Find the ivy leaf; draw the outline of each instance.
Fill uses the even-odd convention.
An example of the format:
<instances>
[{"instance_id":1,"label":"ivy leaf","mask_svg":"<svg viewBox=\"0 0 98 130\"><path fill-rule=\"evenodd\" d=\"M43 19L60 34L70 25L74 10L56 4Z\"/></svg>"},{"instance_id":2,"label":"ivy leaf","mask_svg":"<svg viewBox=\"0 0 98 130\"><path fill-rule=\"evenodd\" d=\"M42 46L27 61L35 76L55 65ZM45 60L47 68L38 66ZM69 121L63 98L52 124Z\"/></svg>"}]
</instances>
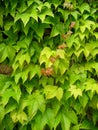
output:
<instances>
[{"instance_id":1,"label":"ivy leaf","mask_svg":"<svg viewBox=\"0 0 98 130\"><path fill-rule=\"evenodd\" d=\"M41 71L39 65L29 65L29 68L28 68L30 75L30 79L31 79L37 74L40 78L41 74ZM31 70L32 70L32 71L31 72Z\"/></svg>"},{"instance_id":2,"label":"ivy leaf","mask_svg":"<svg viewBox=\"0 0 98 130\"><path fill-rule=\"evenodd\" d=\"M44 33L44 29L50 27L46 25L48 24L41 23L43 24L41 24L35 23L32 28L33 28L37 35L41 38L42 38Z\"/></svg>"},{"instance_id":3,"label":"ivy leaf","mask_svg":"<svg viewBox=\"0 0 98 130\"><path fill-rule=\"evenodd\" d=\"M98 38L98 32L94 32L93 34L96 38L97 40Z\"/></svg>"},{"instance_id":4,"label":"ivy leaf","mask_svg":"<svg viewBox=\"0 0 98 130\"><path fill-rule=\"evenodd\" d=\"M86 29L90 30L91 28L95 23L93 21L89 20L87 20L83 21L83 23L85 25L80 26L80 29L83 34Z\"/></svg>"},{"instance_id":5,"label":"ivy leaf","mask_svg":"<svg viewBox=\"0 0 98 130\"><path fill-rule=\"evenodd\" d=\"M78 80L80 79L79 74L77 74L74 72L70 72L70 79L69 79L71 84L73 84Z\"/></svg>"},{"instance_id":6,"label":"ivy leaf","mask_svg":"<svg viewBox=\"0 0 98 130\"><path fill-rule=\"evenodd\" d=\"M51 4L47 3L49 2L43 2L45 3L40 2L39 6L37 6L37 8L40 12L44 9L42 8L46 8L46 7L50 9L51 8Z\"/></svg>"},{"instance_id":7,"label":"ivy leaf","mask_svg":"<svg viewBox=\"0 0 98 130\"><path fill-rule=\"evenodd\" d=\"M76 21L77 19L79 14L78 11L72 11L71 14L75 19Z\"/></svg>"},{"instance_id":8,"label":"ivy leaf","mask_svg":"<svg viewBox=\"0 0 98 130\"><path fill-rule=\"evenodd\" d=\"M66 54L64 50L60 49L57 49L56 54L58 56L62 59L65 59L65 54Z\"/></svg>"},{"instance_id":9,"label":"ivy leaf","mask_svg":"<svg viewBox=\"0 0 98 130\"><path fill-rule=\"evenodd\" d=\"M19 82L20 78L23 80L24 83L27 79L28 78L32 79L36 74L40 77L41 76L40 67L38 65L30 64L29 65L24 68L24 69L19 72L16 72L15 77L14 76L16 84Z\"/></svg>"},{"instance_id":10,"label":"ivy leaf","mask_svg":"<svg viewBox=\"0 0 98 130\"><path fill-rule=\"evenodd\" d=\"M8 102L11 97L17 93L14 93L13 89L11 88L8 89L6 89L6 90L2 95L2 104L5 106Z\"/></svg>"},{"instance_id":11,"label":"ivy leaf","mask_svg":"<svg viewBox=\"0 0 98 130\"><path fill-rule=\"evenodd\" d=\"M30 14L26 13L20 13L18 14L17 14L15 18L15 22L20 19L21 19L25 27L27 23L28 23L30 18Z\"/></svg>"},{"instance_id":12,"label":"ivy leaf","mask_svg":"<svg viewBox=\"0 0 98 130\"><path fill-rule=\"evenodd\" d=\"M36 114L39 109L42 113L45 111L45 101L43 95L39 93L41 92L37 91L34 93L34 94L27 98L29 99L27 99L28 107L27 106L29 118L31 121ZM24 103L25 103L25 102L24 101Z\"/></svg>"},{"instance_id":13,"label":"ivy leaf","mask_svg":"<svg viewBox=\"0 0 98 130\"><path fill-rule=\"evenodd\" d=\"M37 9L33 7L29 13L30 13L30 17L34 18L37 22L38 20L38 13Z\"/></svg>"},{"instance_id":14,"label":"ivy leaf","mask_svg":"<svg viewBox=\"0 0 98 130\"><path fill-rule=\"evenodd\" d=\"M26 52L20 51L17 55L15 59L16 64L18 61L21 67L22 67L25 61L26 61L28 65L30 62L30 56L28 52Z\"/></svg>"},{"instance_id":15,"label":"ivy leaf","mask_svg":"<svg viewBox=\"0 0 98 130\"><path fill-rule=\"evenodd\" d=\"M55 53L55 51L53 51L48 47L44 47L44 48L41 52L39 59L40 65L43 63L46 63L46 66L49 67L52 65L51 61L49 60L50 56L54 55Z\"/></svg>"},{"instance_id":16,"label":"ivy leaf","mask_svg":"<svg viewBox=\"0 0 98 130\"><path fill-rule=\"evenodd\" d=\"M81 104L83 107L84 108L85 108L87 104L89 99L87 95L85 94L84 93L82 97L79 97L79 100Z\"/></svg>"},{"instance_id":17,"label":"ivy leaf","mask_svg":"<svg viewBox=\"0 0 98 130\"><path fill-rule=\"evenodd\" d=\"M56 93L58 88L59 87L55 86L47 85L49 86L45 86L44 91L46 98L46 99L50 99L55 97L56 95Z\"/></svg>"},{"instance_id":18,"label":"ivy leaf","mask_svg":"<svg viewBox=\"0 0 98 130\"><path fill-rule=\"evenodd\" d=\"M62 76L66 71L69 65L68 61L66 59L66 61L62 59L60 59L59 65L59 69Z\"/></svg>"},{"instance_id":19,"label":"ivy leaf","mask_svg":"<svg viewBox=\"0 0 98 130\"><path fill-rule=\"evenodd\" d=\"M60 34L63 34L64 32L64 25L61 23L57 24L55 24L52 29L50 37L54 37Z\"/></svg>"},{"instance_id":20,"label":"ivy leaf","mask_svg":"<svg viewBox=\"0 0 98 130\"><path fill-rule=\"evenodd\" d=\"M1 6L0 13L0 25L2 28L3 24L3 8Z\"/></svg>"},{"instance_id":21,"label":"ivy leaf","mask_svg":"<svg viewBox=\"0 0 98 130\"><path fill-rule=\"evenodd\" d=\"M44 55L46 55L47 58L49 58L52 55L51 52L52 52L51 49L49 47L44 47L44 49L42 51L40 57ZM40 58L41 59L41 58Z\"/></svg>"},{"instance_id":22,"label":"ivy leaf","mask_svg":"<svg viewBox=\"0 0 98 130\"><path fill-rule=\"evenodd\" d=\"M44 7L39 14L40 15L38 15L42 22L43 23L47 15L53 17L54 17L53 13L52 13L51 9L50 9L46 7Z\"/></svg>"},{"instance_id":23,"label":"ivy leaf","mask_svg":"<svg viewBox=\"0 0 98 130\"><path fill-rule=\"evenodd\" d=\"M38 109L43 113L45 110L45 100L43 95L39 93L41 92L37 91L36 91L34 95L34 97L38 105Z\"/></svg>"},{"instance_id":24,"label":"ivy leaf","mask_svg":"<svg viewBox=\"0 0 98 130\"><path fill-rule=\"evenodd\" d=\"M71 48L74 42L74 40L75 38L76 40L75 35L71 35L70 38L66 39L67 46L70 48Z\"/></svg>"},{"instance_id":25,"label":"ivy leaf","mask_svg":"<svg viewBox=\"0 0 98 130\"><path fill-rule=\"evenodd\" d=\"M14 93L12 97L17 101L18 104L21 96L21 94L20 85L18 84L19 85L13 84L12 83L13 87L12 85L14 92Z\"/></svg>"},{"instance_id":26,"label":"ivy leaf","mask_svg":"<svg viewBox=\"0 0 98 130\"><path fill-rule=\"evenodd\" d=\"M79 5L79 9L82 14L83 14L85 10L89 12L90 12L90 8L89 4L85 3L83 3L80 7Z\"/></svg>"},{"instance_id":27,"label":"ivy leaf","mask_svg":"<svg viewBox=\"0 0 98 130\"><path fill-rule=\"evenodd\" d=\"M27 120L27 116L25 112L23 111L18 112L18 111L15 110L11 112L11 117L14 123L16 123L18 121L22 124L24 124Z\"/></svg>"},{"instance_id":28,"label":"ivy leaf","mask_svg":"<svg viewBox=\"0 0 98 130\"><path fill-rule=\"evenodd\" d=\"M46 122L46 120L41 119L43 118L41 114L39 114L37 115L36 116L35 120L31 122L31 128L35 130L40 130L38 129L43 130L44 129Z\"/></svg>"},{"instance_id":29,"label":"ivy leaf","mask_svg":"<svg viewBox=\"0 0 98 130\"><path fill-rule=\"evenodd\" d=\"M5 114L7 114L11 112L17 108L17 103L13 100L9 100L9 101L5 108Z\"/></svg>"},{"instance_id":30,"label":"ivy leaf","mask_svg":"<svg viewBox=\"0 0 98 130\"><path fill-rule=\"evenodd\" d=\"M57 86L46 85L48 86L45 86L44 91L46 98L47 99L51 99L55 97L60 101L62 99L63 93L63 89L62 88L58 88Z\"/></svg>"},{"instance_id":31,"label":"ivy leaf","mask_svg":"<svg viewBox=\"0 0 98 130\"><path fill-rule=\"evenodd\" d=\"M49 107L46 111L46 116L47 122L51 129L53 128L54 124L55 117L52 109L50 108Z\"/></svg>"},{"instance_id":32,"label":"ivy leaf","mask_svg":"<svg viewBox=\"0 0 98 130\"><path fill-rule=\"evenodd\" d=\"M74 123L72 124L77 124L78 123L78 119L76 114L73 110L69 110L67 111L66 109L65 115L69 118L70 122Z\"/></svg>"},{"instance_id":33,"label":"ivy leaf","mask_svg":"<svg viewBox=\"0 0 98 130\"><path fill-rule=\"evenodd\" d=\"M80 128L80 124L74 126L70 129L73 130L79 130Z\"/></svg>"},{"instance_id":34,"label":"ivy leaf","mask_svg":"<svg viewBox=\"0 0 98 130\"><path fill-rule=\"evenodd\" d=\"M61 121L61 112L59 112L55 118L54 125L54 129L56 129L56 128Z\"/></svg>"},{"instance_id":35,"label":"ivy leaf","mask_svg":"<svg viewBox=\"0 0 98 130\"><path fill-rule=\"evenodd\" d=\"M61 61L57 60L54 62L54 70L56 75L58 72L59 66L59 62Z\"/></svg>"},{"instance_id":36,"label":"ivy leaf","mask_svg":"<svg viewBox=\"0 0 98 130\"><path fill-rule=\"evenodd\" d=\"M76 85L71 85L69 89L69 90L71 93L71 95L73 95L75 99L79 96L82 96L82 90L80 88L76 88Z\"/></svg>"},{"instance_id":37,"label":"ivy leaf","mask_svg":"<svg viewBox=\"0 0 98 130\"><path fill-rule=\"evenodd\" d=\"M52 0L52 3L55 7L56 8L59 6L60 2L59 0Z\"/></svg>"},{"instance_id":38,"label":"ivy leaf","mask_svg":"<svg viewBox=\"0 0 98 130\"><path fill-rule=\"evenodd\" d=\"M56 93L56 98L60 101L62 99L63 95L63 89L62 88L58 88L57 93L56 91L57 95Z\"/></svg>"},{"instance_id":39,"label":"ivy leaf","mask_svg":"<svg viewBox=\"0 0 98 130\"><path fill-rule=\"evenodd\" d=\"M10 116L10 114L7 114L4 119L4 122L1 124L4 125L5 129L12 130L10 129L14 129L14 124Z\"/></svg>"},{"instance_id":40,"label":"ivy leaf","mask_svg":"<svg viewBox=\"0 0 98 130\"><path fill-rule=\"evenodd\" d=\"M93 113L93 119L94 125L95 125L98 119L98 111L95 110Z\"/></svg>"},{"instance_id":41,"label":"ivy leaf","mask_svg":"<svg viewBox=\"0 0 98 130\"><path fill-rule=\"evenodd\" d=\"M69 130L70 129L70 125L71 123L69 119L67 118L69 117L65 117L67 116L63 113L62 112L61 118L61 122L62 130Z\"/></svg>"},{"instance_id":42,"label":"ivy leaf","mask_svg":"<svg viewBox=\"0 0 98 130\"><path fill-rule=\"evenodd\" d=\"M5 111L3 105L0 105L0 113L1 111L0 118L0 125L5 115Z\"/></svg>"},{"instance_id":43,"label":"ivy leaf","mask_svg":"<svg viewBox=\"0 0 98 130\"><path fill-rule=\"evenodd\" d=\"M0 62L2 62L7 58L9 58L10 61L12 61L15 55L15 50L12 46L4 44L3 42L1 45L0 43L0 54L1 58L0 56Z\"/></svg>"},{"instance_id":44,"label":"ivy leaf","mask_svg":"<svg viewBox=\"0 0 98 130\"><path fill-rule=\"evenodd\" d=\"M70 15L70 13L67 9L66 11L60 8L58 8L58 12L60 12L63 16L65 22L67 20L69 15Z\"/></svg>"},{"instance_id":45,"label":"ivy leaf","mask_svg":"<svg viewBox=\"0 0 98 130\"><path fill-rule=\"evenodd\" d=\"M90 121L86 119L83 119L85 120L81 123L80 128L81 129L91 129L92 127L92 123L90 123Z\"/></svg>"},{"instance_id":46,"label":"ivy leaf","mask_svg":"<svg viewBox=\"0 0 98 130\"><path fill-rule=\"evenodd\" d=\"M85 83L85 90L87 91L91 90L92 94L93 93L96 91L98 94L98 85L94 79L88 79Z\"/></svg>"},{"instance_id":47,"label":"ivy leaf","mask_svg":"<svg viewBox=\"0 0 98 130\"><path fill-rule=\"evenodd\" d=\"M7 20L4 27L5 30L9 30L14 23L13 21L9 21Z\"/></svg>"}]
</instances>

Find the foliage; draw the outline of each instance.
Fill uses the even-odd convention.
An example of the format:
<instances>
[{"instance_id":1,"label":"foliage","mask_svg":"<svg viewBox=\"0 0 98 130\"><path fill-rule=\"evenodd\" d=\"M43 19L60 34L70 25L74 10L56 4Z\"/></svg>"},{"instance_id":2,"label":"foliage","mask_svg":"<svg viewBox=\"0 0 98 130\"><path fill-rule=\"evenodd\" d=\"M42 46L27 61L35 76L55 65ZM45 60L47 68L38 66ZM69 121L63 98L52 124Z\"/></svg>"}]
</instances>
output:
<instances>
[{"instance_id":1,"label":"foliage","mask_svg":"<svg viewBox=\"0 0 98 130\"><path fill-rule=\"evenodd\" d=\"M0 126L1 130L60 130L72 130L89 129L94 130L98 129L98 61L98 2L95 0L53 0L13 0L0 0L0 68L0 113Z\"/></svg>"}]
</instances>

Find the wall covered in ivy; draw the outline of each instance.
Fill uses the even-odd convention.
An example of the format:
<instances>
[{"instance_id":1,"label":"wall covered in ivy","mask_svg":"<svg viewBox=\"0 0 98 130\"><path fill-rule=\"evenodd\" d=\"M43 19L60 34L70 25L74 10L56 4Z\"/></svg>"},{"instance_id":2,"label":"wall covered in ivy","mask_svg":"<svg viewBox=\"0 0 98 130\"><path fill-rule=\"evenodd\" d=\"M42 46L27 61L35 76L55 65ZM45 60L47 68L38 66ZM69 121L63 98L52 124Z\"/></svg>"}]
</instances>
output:
<instances>
[{"instance_id":1,"label":"wall covered in ivy","mask_svg":"<svg viewBox=\"0 0 98 130\"><path fill-rule=\"evenodd\" d=\"M3 130L87 130L98 130L98 4L97 0L30 0L0 0L0 129Z\"/></svg>"}]
</instances>

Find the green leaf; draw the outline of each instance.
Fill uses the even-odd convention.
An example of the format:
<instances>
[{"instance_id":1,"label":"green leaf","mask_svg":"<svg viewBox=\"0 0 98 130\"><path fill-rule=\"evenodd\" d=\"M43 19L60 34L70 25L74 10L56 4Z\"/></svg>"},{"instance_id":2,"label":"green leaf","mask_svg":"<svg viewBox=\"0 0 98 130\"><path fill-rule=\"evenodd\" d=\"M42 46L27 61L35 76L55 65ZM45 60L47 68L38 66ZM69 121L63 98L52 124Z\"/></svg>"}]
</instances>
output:
<instances>
[{"instance_id":1,"label":"green leaf","mask_svg":"<svg viewBox=\"0 0 98 130\"><path fill-rule=\"evenodd\" d=\"M0 9L0 25L2 28L3 25L3 8L1 6L2 9Z\"/></svg>"},{"instance_id":2,"label":"green leaf","mask_svg":"<svg viewBox=\"0 0 98 130\"><path fill-rule=\"evenodd\" d=\"M14 93L12 97L17 101L18 104L21 96L21 91L19 83L18 85L14 84L12 84L13 86L12 85L14 92Z\"/></svg>"},{"instance_id":3,"label":"green leaf","mask_svg":"<svg viewBox=\"0 0 98 130\"><path fill-rule=\"evenodd\" d=\"M79 100L81 104L83 107L84 108L85 108L87 104L89 99L87 95L85 94L84 93L82 97L79 97Z\"/></svg>"},{"instance_id":4,"label":"green leaf","mask_svg":"<svg viewBox=\"0 0 98 130\"><path fill-rule=\"evenodd\" d=\"M27 79L28 78L30 78L30 80L37 74L40 78L41 74L40 67L38 65L30 64L28 65L24 68L24 69L19 72L16 72L14 77L15 79L16 84L19 82L20 78L23 80L24 83Z\"/></svg>"},{"instance_id":5,"label":"green leaf","mask_svg":"<svg viewBox=\"0 0 98 130\"><path fill-rule=\"evenodd\" d=\"M85 10L89 12L90 12L90 8L89 4L85 3L83 3L80 7L79 5L79 9L82 14L83 14Z\"/></svg>"},{"instance_id":6,"label":"green leaf","mask_svg":"<svg viewBox=\"0 0 98 130\"><path fill-rule=\"evenodd\" d=\"M49 57L55 54L55 51L53 51L48 47L44 47L44 48L41 52L39 59L40 65L43 63L46 63L46 67L51 67L52 63L49 58L51 58Z\"/></svg>"},{"instance_id":7,"label":"green leaf","mask_svg":"<svg viewBox=\"0 0 98 130\"><path fill-rule=\"evenodd\" d=\"M9 87L11 83L10 81L10 77L9 79L8 77L4 75L0 75L0 94L5 91L5 89Z\"/></svg>"},{"instance_id":8,"label":"green leaf","mask_svg":"<svg viewBox=\"0 0 98 130\"><path fill-rule=\"evenodd\" d=\"M4 124L5 129L10 130L12 130L14 128L14 124L10 116L10 114L8 115L6 115L2 124L3 126Z\"/></svg>"},{"instance_id":9,"label":"green leaf","mask_svg":"<svg viewBox=\"0 0 98 130\"><path fill-rule=\"evenodd\" d=\"M67 112L67 109L65 113L66 115L69 119L71 123L76 124L78 123L78 119L76 113L72 110L68 110Z\"/></svg>"},{"instance_id":10,"label":"green leaf","mask_svg":"<svg viewBox=\"0 0 98 130\"><path fill-rule=\"evenodd\" d=\"M61 60L56 60L53 66L54 66L54 69L56 75L58 72L60 61Z\"/></svg>"},{"instance_id":11,"label":"green leaf","mask_svg":"<svg viewBox=\"0 0 98 130\"><path fill-rule=\"evenodd\" d=\"M16 57L15 62L17 62L18 61L21 67L22 65L23 67L24 62L26 61L28 65L30 62L30 56L28 52L25 52L25 53L21 51L22 52L18 53L18 55Z\"/></svg>"},{"instance_id":12,"label":"green leaf","mask_svg":"<svg viewBox=\"0 0 98 130\"><path fill-rule=\"evenodd\" d=\"M74 43L75 35L71 35L70 38L66 39L66 40L67 45L70 49Z\"/></svg>"},{"instance_id":13,"label":"green leaf","mask_svg":"<svg viewBox=\"0 0 98 130\"><path fill-rule=\"evenodd\" d=\"M0 43L0 62L2 62L7 58L9 58L10 61L12 61L15 55L15 50L12 46L4 44L3 42L1 45Z\"/></svg>"},{"instance_id":14,"label":"green leaf","mask_svg":"<svg viewBox=\"0 0 98 130\"><path fill-rule=\"evenodd\" d=\"M5 115L5 111L3 105L0 105L0 113L1 111L0 118L0 125Z\"/></svg>"},{"instance_id":15,"label":"green leaf","mask_svg":"<svg viewBox=\"0 0 98 130\"><path fill-rule=\"evenodd\" d=\"M14 22L13 21L9 21L7 20L4 26L5 31L6 30L8 30L12 27L10 26L13 26Z\"/></svg>"},{"instance_id":16,"label":"green leaf","mask_svg":"<svg viewBox=\"0 0 98 130\"><path fill-rule=\"evenodd\" d=\"M94 79L88 79L86 83L85 81L85 90L88 91L90 90L93 94L95 91L98 93L98 85Z\"/></svg>"},{"instance_id":17,"label":"green leaf","mask_svg":"<svg viewBox=\"0 0 98 130\"><path fill-rule=\"evenodd\" d=\"M69 117L65 117L67 116L63 113L62 112L61 119L61 124L62 130L69 130L70 129L70 125L71 123L69 119L67 118Z\"/></svg>"},{"instance_id":18,"label":"green leaf","mask_svg":"<svg viewBox=\"0 0 98 130\"><path fill-rule=\"evenodd\" d=\"M47 99L51 99L55 97L60 101L61 100L63 95L63 91L62 88L58 88L57 86L46 85L48 86L45 86L44 91L46 98Z\"/></svg>"},{"instance_id":19,"label":"green leaf","mask_svg":"<svg viewBox=\"0 0 98 130\"><path fill-rule=\"evenodd\" d=\"M76 85L71 85L69 89L69 90L71 93L71 95L73 95L75 99L79 96L82 96L82 90L80 88L76 88Z\"/></svg>"},{"instance_id":20,"label":"green leaf","mask_svg":"<svg viewBox=\"0 0 98 130\"><path fill-rule=\"evenodd\" d=\"M96 110L94 110L93 113L93 119L94 125L95 125L98 119L98 111Z\"/></svg>"},{"instance_id":21,"label":"green leaf","mask_svg":"<svg viewBox=\"0 0 98 130\"><path fill-rule=\"evenodd\" d=\"M41 38L43 37L44 32L45 28L46 28L50 27L48 25L43 23L41 24L35 23L32 28L33 28L37 35Z\"/></svg>"},{"instance_id":22,"label":"green leaf","mask_svg":"<svg viewBox=\"0 0 98 130\"><path fill-rule=\"evenodd\" d=\"M42 56L45 55L46 55L47 59L48 58L53 54L51 54L52 52L50 48L48 47L44 47L44 48L41 53L40 58L40 60Z\"/></svg>"},{"instance_id":23,"label":"green leaf","mask_svg":"<svg viewBox=\"0 0 98 130\"><path fill-rule=\"evenodd\" d=\"M78 125L76 125L71 128L71 130L80 130L80 124Z\"/></svg>"},{"instance_id":24,"label":"green leaf","mask_svg":"<svg viewBox=\"0 0 98 130\"><path fill-rule=\"evenodd\" d=\"M21 19L25 27L27 23L28 23L30 18L30 14L28 13L19 13L21 14L17 14L15 18L15 22L20 19Z\"/></svg>"},{"instance_id":25,"label":"green leaf","mask_svg":"<svg viewBox=\"0 0 98 130\"><path fill-rule=\"evenodd\" d=\"M27 106L27 109L28 109L29 120L32 120L36 114L39 109L43 114L45 110L45 100L44 100L44 96L42 94L41 95L39 91L36 91L35 93L33 93L33 95L31 95L27 98L27 101L25 102L25 100L23 100L22 109ZM26 103L26 104L25 104Z\"/></svg>"},{"instance_id":26,"label":"green leaf","mask_svg":"<svg viewBox=\"0 0 98 130\"><path fill-rule=\"evenodd\" d=\"M15 92L11 89L13 88L8 88L10 89L6 89L6 90L2 95L2 104L5 106L8 102L11 97L17 93L13 93Z\"/></svg>"},{"instance_id":27,"label":"green leaf","mask_svg":"<svg viewBox=\"0 0 98 130\"><path fill-rule=\"evenodd\" d=\"M54 37L60 34L64 33L64 25L61 23L54 25L52 29L50 37Z\"/></svg>"},{"instance_id":28,"label":"green leaf","mask_svg":"<svg viewBox=\"0 0 98 130\"><path fill-rule=\"evenodd\" d=\"M16 85L18 83L20 78L21 78L22 74L22 72L15 74L15 78L14 76L15 80ZM27 78L27 77L26 76L26 78Z\"/></svg>"},{"instance_id":29,"label":"green leaf","mask_svg":"<svg viewBox=\"0 0 98 130\"><path fill-rule=\"evenodd\" d=\"M98 32L95 32L93 33L97 40L98 38Z\"/></svg>"},{"instance_id":30,"label":"green leaf","mask_svg":"<svg viewBox=\"0 0 98 130\"><path fill-rule=\"evenodd\" d=\"M69 79L71 84L74 84L77 80L81 79L80 78L79 74L77 74L74 72L70 72L70 76L69 74L70 78Z\"/></svg>"},{"instance_id":31,"label":"green leaf","mask_svg":"<svg viewBox=\"0 0 98 130\"><path fill-rule=\"evenodd\" d=\"M62 59L65 59L65 55L66 55L65 51L61 49L57 49L56 54L58 56Z\"/></svg>"},{"instance_id":32,"label":"green leaf","mask_svg":"<svg viewBox=\"0 0 98 130\"><path fill-rule=\"evenodd\" d=\"M31 124L31 128L34 130L40 130L38 129L43 130L46 123L45 120L43 123L42 116L43 115L39 114L35 116L35 121L32 121Z\"/></svg>"},{"instance_id":33,"label":"green leaf","mask_svg":"<svg viewBox=\"0 0 98 130\"><path fill-rule=\"evenodd\" d=\"M72 11L71 14L75 19L76 20L77 20L79 13L78 11Z\"/></svg>"},{"instance_id":34,"label":"green leaf","mask_svg":"<svg viewBox=\"0 0 98 130\"><path fill-rule=\"evenodd\" d=\"M9 113L16 109L17 107L17 106L16 102L11 100L7 105L5 109L5 114Z\"/></svg>"},{"instance_id":35,"label":"green leaf","mask_svg":"<svg viewBox=\"0 0 98 130\"><path fill-rule=\"evenodd\" d=\"M47 108L46 112L46 116L47 122L50 127L50 129L52 129L54 125L55 117L52 109L51 108Z\"/></svg>"},{"instance_id":36,"label":"green leaf","mask_svg":"<svg viewBox=\"0 0 98 130\"><path fill-rule=\"evenodd\" d=\"M61 13L63 16L65 23L66 21L67 20L69 15L70 15L70 13L67 9L66 12L64 9L58 8L58 12L62 12Z\"/></svg>"},{"instance_id":37,"label":"green leaf","mask_svg":"<svg viewBox=\"0 0 98 130\"><path fill-rule=\"evenodd\" d=\"M81 124L80 127L80 129L90 130L92 128L92 124L89 120L85 119L84 120Z\"/></svg>"},{"instance_id":38,"label":"green leaf","mask_svg":"<svg viewBox=\"0 0 98 130\"><path fill-rule=\"evenodd\" d=\"M68 68L69 64L67 60L66 58L66 60L60 59L59 65L59 69L62 76L64 74Z\"/></svg>"},{"instance_id":39,"label":"green leaf","mask_svg":"<svg viewBox=\"0 0 98 130\"><path fill-rule=\"evenodd\" d=\"M38 12L36 8L32 8L29 13L30 13L30 17L34 18L37 22L38 20Z\"/></svg>"},{"instance_id":40,"label":"green leaf","mask_svg":"<svg viewBox=\"0 0 98 130\"><path fill-rule=\"evenodd\" d=\"M38 15L42 22L43 23L47 15L50 16L54 17L54 15L51 10L52 9L50 9L46 7L47 8L43 8L39 14L40 15Z\"/></svg>"},{"instance_id":41,"label":"green leaf","mask_svg":"<svg viewBox=\"0 0 98 130\"><path fill-rule=\"evenodd\" d=\"M11 117L14 123L16 123L18 121L22 124L24 124L27 120L27 116L25 112L23 111L18 112L15 110L11 112Z\"/></svg>"},{"instance_id":42,"label":"green leaf","mask_svg":"<svg viewBox=\"0 0 98 130\"><path fill-rule=\"evenodd\" d=\"M59 113L59 111L61 107L61 102L57 100L54 100L52 103L52 108L55 116L57 116Z\"/></svg>"},{"instance_id":43,"label":"green leaf","mask_svg":"<svg viewBox=\"0 0 98 130\"><path fill-rule=\"evenodd\" d=\"M46 99L50 99L55 97L56 95L56 94L58 87L56 86L47 85L46 87L45 85L44 91L46 98Z\"/></svg>"},{"instance_id":44,"label":"green leaf","mask_svg":"<svg viewBox=\"0 0 98 130\"><path fill-rule=\"evenodd\" d=\"M54 8L57 8L61 2L58 0L52 0L52 4L56 7Z\"/></svg>"},{"instance_id":45,"label":"green leaf","mask_svg":"<svg viewBox=\"0 0 98 130\"><path fill-rule=\"evenodd\" d=\"M60 101L62 99L63 95L63 89L62 88L58 88L57 93L56 91L57 95L56 93L56 98Z\"/></svg>"},{"instance_id":46,"label":"green leaf","mask_svg":"<svg viewBox=\"0 0 98 130\"><path fill-rule=\"evenodd\" d=\"M95 23L93 21L89 20L85 20L84 22L83 20L83 24L84 25L80 26L81 33L82 32L83 34L86 29L90 30L91 28Z\"/></svg>"},{"instance_id":47,"label":"green leaf","mask_svg":"<svg viewBox=\"0 0 98 130\"><path fill-rule=\"evenodd\" d=\"M54 129L56 129L56 128L59 124L61 121L61 113L59 112L55 118L54 125Z\"/></svg>"}]
</instances>

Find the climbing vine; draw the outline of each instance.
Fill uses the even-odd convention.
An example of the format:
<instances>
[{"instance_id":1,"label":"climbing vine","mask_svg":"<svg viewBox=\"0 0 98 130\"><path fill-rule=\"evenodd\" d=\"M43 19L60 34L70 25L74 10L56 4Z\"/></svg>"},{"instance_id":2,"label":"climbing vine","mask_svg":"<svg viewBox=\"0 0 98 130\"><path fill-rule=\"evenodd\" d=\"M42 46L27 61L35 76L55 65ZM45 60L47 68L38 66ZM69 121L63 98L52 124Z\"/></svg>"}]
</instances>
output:
<instances>
[{"instance_id":1,"label":"climbing vine","mask_svg":"<svg viewBox=\"0 0 98 130\"><path fill-rule=\"evenodd\" d=\"M94 130L98 129L98 2L95 0L27 0L8 0L0 0L0 68L0 129L3 130L71 130Z\"/></svg>"}]
</instances>

